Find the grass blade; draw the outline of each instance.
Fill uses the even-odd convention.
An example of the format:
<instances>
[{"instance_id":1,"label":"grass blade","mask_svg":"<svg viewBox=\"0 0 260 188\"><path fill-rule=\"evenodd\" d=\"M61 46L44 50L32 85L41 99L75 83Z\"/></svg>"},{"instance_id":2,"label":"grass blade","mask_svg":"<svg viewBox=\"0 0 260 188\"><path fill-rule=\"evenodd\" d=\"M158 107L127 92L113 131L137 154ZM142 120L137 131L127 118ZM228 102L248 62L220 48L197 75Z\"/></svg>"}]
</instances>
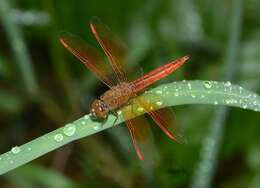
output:
<instances>
[{"instance_id":1,"label":"grass blade","mask_svg":"<svg viewBox=\"0 0 260 188\"><path fill-rule=\"evenodd\" d=\"M173 106L187 104L200 104L223 105L237 107L256 111L260 111L260 96L237 85L233 85L229 82L203 81L181 81L162 85L152 89L142 94L143 95L153 100L153 95L156 94L160 95L160 101L155 101L159 108L163 108L169 106ZM109 116L107 121L102 125L101 123L92 121L87 114L77 120L42 136L31 141L19 147L12 148L12 150L0 155L0 174L3 174L49 152L73 141L96 133L112 127L115 117L112 115ZM117 125L124 121L118 110L119 117L117 123ZM141 111L139 114L134 114L135 116L142 115ZM123 108L132 108L129 105Z\"/></svg>"}]
</instances>

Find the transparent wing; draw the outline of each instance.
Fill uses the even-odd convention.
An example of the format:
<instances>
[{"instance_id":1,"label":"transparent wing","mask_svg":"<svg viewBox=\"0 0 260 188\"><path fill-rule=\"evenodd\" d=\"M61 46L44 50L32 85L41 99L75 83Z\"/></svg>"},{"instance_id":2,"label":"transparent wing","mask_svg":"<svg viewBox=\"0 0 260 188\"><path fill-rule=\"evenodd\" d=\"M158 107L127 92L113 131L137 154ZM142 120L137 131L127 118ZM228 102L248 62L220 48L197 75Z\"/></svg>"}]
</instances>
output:
<instances>
[{"instance_id":1,"label":"transparent wing","mask_svg":"<svg viewBox=\"0 0 260 188\"><path fill-rule=\"evenodd\" d=\"M171 109L172 108L164 108L154 111L148 112L149 114L159 127L164 131L167 136L179 143L186 143L186 139L182 135L176 126L176 122L175 115Z\"/></svg>"},{"instance_id":2,"label":"transparent wing","mask_svg":"<svg viewBox=\"0 0 260 188\"><path fill-rule=\"evenodd\" d=\"M109 87L111 88L112 86L116 85L115 81L112 80L109 76L112 72L111 68L109 68L108 64L105 63L97 51L93 48L87 44L81 39L75 35L74 35L70 33L63 33L60 38L60 41L64 47L68 50L75 56L89 69L105 84Z\"/></svg>"},{"instance_id":3,"label":"transparent wing","mask_svg":"<svg viewBox=\"0 0 260 188\"><path fill-rule=\"evenodd\" d=\"M139 159L142 160L145 158L150 158L148 159L153 160L153 155L152 153L154 149L152 133L151 132L149 125L144 116L138 116L138 117L128 120L125 122L129 130L133 144ZM123 111L123 115L125 119L129 119L131 116L131 112Z\"/></svg>"},{"instance_id":4,"label":"transparent wing","mask_svg":"<svg viewBox=\"0 0 260 188\"><path fill-rule=\"evenodd\" d=\"M123 63L126 59L126 50L125 46L121 43L119 39L112 35L108 27L101 22L98 18L92 18L90 22L90 27L92 32L95 36L108 58L111 65L114 71L119 82L126 82L127 78L123 68Z\"/></svg>"},{"instance_id":5,"label":"transparent wing","mask_svg":"<svg viewBox=\"0 0 260 188\"><path fill-rule=\"evenodd\" d=\"M158 109L158 100L157 102L153 100L154 101L149 101L147 98L139 96L140 97L133 99L136 100L137 100L138 105L144 109L151 117L155 122L164 132L167 136L173 140L174 140L179 143L185 143L186 141L186 139L182 136L181 131L177 128L176 123L175 115L171 108L168 108Z\"/></svg>"}]
</instances>

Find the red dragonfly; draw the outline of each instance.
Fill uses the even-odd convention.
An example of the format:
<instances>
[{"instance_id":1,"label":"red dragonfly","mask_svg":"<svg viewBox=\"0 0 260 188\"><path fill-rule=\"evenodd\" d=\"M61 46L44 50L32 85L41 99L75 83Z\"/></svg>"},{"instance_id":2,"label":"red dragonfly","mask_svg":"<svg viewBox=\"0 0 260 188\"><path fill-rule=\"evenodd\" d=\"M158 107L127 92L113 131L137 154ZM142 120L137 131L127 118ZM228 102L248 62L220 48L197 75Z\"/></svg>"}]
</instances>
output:
<instances>
[{"instance_id":1,"label":"red dragonfly","mask_svg":"<svg viewBox=\"0 0 260 188\"><path fill-rule=\"evenodd\" d=\"M104 93L100 98L93 101L91 105L90 114L92 119L105 121L110 113L111 113L117 116L116 110L126 105L135 103L151 116L151 117L156 123L166 134L170 138L178 142L182 142L182 137L176 130L174 123L174 116L169 108L158 109L158 104L150 101L144 97L137 97L138 94L144 91L147 87L177 70L182 65L190 58L185 56L161 66L155 69L141 77L131 82L127 78L126 74L123 68L123 64L126 60L126 50L120 41L114 36L111 33L107 26L106 26L96 18L90 21L90 29L100 45L108 59L111 66L106 66L108 65L101 57L97 51L75 35L68 33L63 34L60 38L62 45L81 61L84 65L94 73L103 83L109 87L109 90ZM130 119L132 112L123 109L123 116L126 120L126 123L129 130L135 149L140 160L143 160L142 145L147 138L145 123L142 118L144 116L139 116L133 119ZM112 71L114 74L112 78L111 77Z\"/></svg>"}]
</instances>

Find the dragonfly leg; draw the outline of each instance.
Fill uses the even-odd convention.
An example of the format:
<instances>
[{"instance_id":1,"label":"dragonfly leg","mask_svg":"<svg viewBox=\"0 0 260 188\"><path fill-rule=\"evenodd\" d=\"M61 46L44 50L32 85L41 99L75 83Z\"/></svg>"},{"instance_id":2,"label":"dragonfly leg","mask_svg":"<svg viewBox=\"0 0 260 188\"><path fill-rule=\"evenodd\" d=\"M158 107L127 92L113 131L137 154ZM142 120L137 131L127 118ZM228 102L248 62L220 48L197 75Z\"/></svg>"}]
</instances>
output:
<instances>
[{"instance_id":1,"label":"dragonfly leg","mask_svg":"<svg viewBox=\"0 0 260 188\"><path fill-rule=\"evenodd\" d=\"M131 113L134 115L138 115L138 113L136 109L138 108L137 104L133 103L129 103L130 106L131 104Z\"/></svg>"},{"instance_id":2,"label":"dragonfly leg","mask_svg":"<svg viewBox=\"0 0 260 188\"><path fill-rule=\"evenodd\" d=\"M114 127L116 122L118 119L118 113L115 111L111 111L111 112L115 117L115 121L114 119L112 127Z\"/></svg>"}]
</instances>

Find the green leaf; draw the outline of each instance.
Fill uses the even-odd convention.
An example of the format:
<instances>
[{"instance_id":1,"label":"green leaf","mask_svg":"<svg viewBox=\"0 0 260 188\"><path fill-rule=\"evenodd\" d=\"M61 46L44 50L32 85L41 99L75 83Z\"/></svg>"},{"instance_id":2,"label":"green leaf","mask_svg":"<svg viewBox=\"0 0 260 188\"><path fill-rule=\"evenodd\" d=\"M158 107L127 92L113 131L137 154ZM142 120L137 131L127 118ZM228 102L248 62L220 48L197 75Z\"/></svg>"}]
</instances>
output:
<instances>
[{"instance_id":1,"label":"green leaf","mask_svg":"<svg viewBox=\"0 0 260 188\"><path fill-rule=\"evenodd\" d=\"M156 100L158 101L154 101L158 106L158 108L187 104L206 104L221 105L237 107L256 111L260 111L260 98L258 95L239 86L233 85L229 82L203 81L182 81L161 85L142 94L142 96L149 97L151 101ZM0 156L0 174L3 174L53 150L58 148L73 141L96 133L106 129L112 127L115 117L111 114L105 123L96 122L91 120L87 114L77 120L31 141L19 147L15 147ZM119 117L116 123L117 125L123 122L124 120L121 115L121 110L118 111ZM160 99L159 101L157 97L153 98L155 93ZM133 115L135 116L143 114L141 113ZM123 108L130 108L129 105Z\"/></svg>"},{"instance_id":2,"label":"green leaf","mask_svg":"<svg viewBox=\"0 0 260 188\"><path fill-rule=\"evenodd\" d=\"M22 181L24 185L26 183L27 185L23 187L28 187L28 185L32 185L29 187L34 187L39 184L47 188L68 188L77 187L77 185L69 179L58 172L41 166L35 165L27 165L13 171L7 175L6 174L6 178L10 180L12 182L14 182L14 185L21 185L21 181ZM17 184L15 183L20 182Z\"/></svg>"}]
</instances>

